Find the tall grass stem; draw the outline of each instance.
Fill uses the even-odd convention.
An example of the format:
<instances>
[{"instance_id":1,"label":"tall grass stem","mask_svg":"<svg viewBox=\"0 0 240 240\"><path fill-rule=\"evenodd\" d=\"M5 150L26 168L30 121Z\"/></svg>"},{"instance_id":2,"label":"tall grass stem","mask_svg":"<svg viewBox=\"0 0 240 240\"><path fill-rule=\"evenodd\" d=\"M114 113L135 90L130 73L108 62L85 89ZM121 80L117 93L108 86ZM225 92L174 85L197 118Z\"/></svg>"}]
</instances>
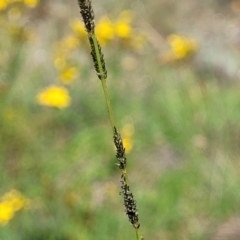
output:
<instances>
[{"instance_id":1,"label":"tall grass stem","mask_svg":"<svg viewBox=\"0 0 240 240\"><path fill-rule=\"evenodd\" d=\"M101 51L101 47L99 43L95 34L95 21L94 14L91 3L91 0L78 0L79 5L81 14L83 19L88 36L89 41L91 48L91 52L92 58L97 75L101 82L102 87L109 115L109 117L113 133L113 141L115 145L116 149L116 157L118 161L117 164L122 173L120 183L121 181L121 194L123 198L124 202L125 210L129 220L134 228L136 232L136 236L137 240L143 240L143 239L139 232L140 223L139 222L138 213L135 199L130 189L127 173L127 159L125 155L125 150L122 138L116 127L112 108L106 82L107 78L107 70L105 64L104 57Z\"/></svg>"}]
</instances>

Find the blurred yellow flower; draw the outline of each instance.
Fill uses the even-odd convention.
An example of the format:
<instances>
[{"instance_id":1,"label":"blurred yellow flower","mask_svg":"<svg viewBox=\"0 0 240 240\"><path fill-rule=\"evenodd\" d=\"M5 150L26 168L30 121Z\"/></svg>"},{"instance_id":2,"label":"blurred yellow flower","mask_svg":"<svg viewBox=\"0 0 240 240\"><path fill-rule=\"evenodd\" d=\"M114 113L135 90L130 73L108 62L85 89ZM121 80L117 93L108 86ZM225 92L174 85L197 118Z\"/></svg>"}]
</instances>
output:
<instances>
[{"instance_id":1,"label":"blurred yellow flower","mask_svg":"<svg viewBox=\"0 0 240 240\"><path fill-rule=\"evenodd\" d=\"M61 72L60 77L60 81L61 79L62 83L67 84L69 84L75 79L79 76L79 73L76 67L68 67L70 68L66 68Z\"/></svg>"},{"instance_id":2,"label":"blurred yellow flower","mask_svg":"<svg viewBox=\"0 0 240 240\"><path fill-rule=\"evenodd\" d=\"M109 41L113 39L115 35L114 32L114 26L110 19L108 17L104 16L99 21L96 27L95 31L100 44L103 45L107 44Z\"/></svg>"},{"instance_id":3,"label":"blurred yellow flower","mask_svg":"<svg viewBox=\"0 0 240 240\"><path fill-rule=\"evenodd\" d=\"M133 146L133 142L134 126L132 124L128 123L129 124L125 124L121 131L122 138L123 142L123 146L125 147L126 153L128 153L132 150Z\"/></svg>"},{"instance_id":4,"label":"blurred yellow flower","mask_svg":"<svg viewBox=\"0 0 240 240\"><path fill-rule=\"evenodd\" d=\"M25 6L32 8L36 7L37 3L38 5L39 0L0 0L0 10L5 10L8 6L9 5L16 2L20 2L24 4L25 4Z\"/></svg>"},{"instance_id":5,"label":"blurred yellow flower","mask_svg":"<svg viewBox=\"0 0 240 240\"><path fill-rule=\"evenodd\" d=\"M139 37L136 33L135 34L131 25L134 17L134 12L129 10L125 10L120 13L116 18L116 20L112 21L108 16L104 16L100 18L95 27L95 32L98 40L101 46L102 45L103 46L112 41L118 38L123 39L127 39L128 41L124 41L124 45L127 42L129 46L133 47L138 50L141 50L141 48L145 42L142 36ZM71 28L75 34L75 35L81 39L87 35L84 24L78 19L74 19L69 22Z\"/></svg>"},{"instance_id":6,"label":"blurred yellow flower","mask_svg":"<svg viewBox=\"0 0 240 240\"><path fill-rule=\"evenodd\" d=\"M31 8L37 7L35 6L38 4L39 0L24 0L25 5Z\"/></svg>"},{"instance_id":7,"label":"blurred yellow flower","mask_svg":"<svg viewBox=\"0 0 240 240\"><path fill-rule=\"evenodd\" d=\"M28 199L25 197L19 192L15 190L12 190L1 197L0 202L0 225L6 225L14 216L15 212L25 207L29 204L29 199Z\"/></svg>"},{"instance_id":8,"label":"blurred yellow flower","mask_svg":"<svg viewBox=\"0 0 240 240\"><path fill-rule=\"evenodd\" d=\"M118 37L123 38L128 38L130 37L132 33L132 29L131 25L130 25L133 19L133 12L129 10L124 10L126 11L121 12L114 26L115 33Z\"/></svg>"},{"instance_id":9,"label":"blurred yellow flower","mask_svg":"<svg viewBox=\"0 0 240 240\"><path fill-rule=\"evenodd\" d=\"M64 87L60 87L53 85L51 85L42 91L36 96L37 102L39 105L43 105L51 107L64 108L69 106L71 102L71 99L69 95L68 90Z\"/></svg>"},{"instance_id":10,"label":"blurred yellow flower","mask_svg":"<svg viewBox=\"0 0 240 240\"><path fill-rule=\"evenodd\" d=\"M128 153L132 150L133 146L133 142L131 137L124 137L126 138L122 137L123 143L123 145L125 148L126 153Z\"/></svg>"},{"instance_id":11,"label":"blurred yellow flower","mask_svg":"<svg viewBox=\"0 0 240 240\"><path fill-rule=\"evenodd\" d=\"M14 210L11 205L7 202L4 202L0 203L0 223L1 225L5 225L13 218L14 214Z\"/></svg>"},{"instance_id":12,"label":"blurred yellow flower","mask_svg":"<svg viewBox=\"0 0 240 240\"><path fill-rule=\"evenodd\" d=\"M167 41L170 45L171 47L171 51L175 59L182 59L186 57L190 54L196 51L198 47L198 44L196 40L189 38L184 37L179 35L173 34L169 36L168 35Z\"/></svg>"},{"instance_id":13,"label":"blurred yellow flower","mask_svg":"<svg viewBox=\"0 0 240 240\"><path fill-rule=\"evenodd\" d=\"M120 21L116 23L115 26L115 31L116 35L120 37L121 38L129 38L131 36L132 30L131 26L127 23L123 22L125 21L121 22Z\"/></svg>"},{"instance_id":14,"label":"blurred yellow flower","mask_svg":"<svg viewBox=\"0 0 240 240\"><path fill-rule=\"evenodd\" d=\"M5 10L7 8L8 2L7 0L0 0L0 11L3 10Z\"/></svg>"}]
</instances>

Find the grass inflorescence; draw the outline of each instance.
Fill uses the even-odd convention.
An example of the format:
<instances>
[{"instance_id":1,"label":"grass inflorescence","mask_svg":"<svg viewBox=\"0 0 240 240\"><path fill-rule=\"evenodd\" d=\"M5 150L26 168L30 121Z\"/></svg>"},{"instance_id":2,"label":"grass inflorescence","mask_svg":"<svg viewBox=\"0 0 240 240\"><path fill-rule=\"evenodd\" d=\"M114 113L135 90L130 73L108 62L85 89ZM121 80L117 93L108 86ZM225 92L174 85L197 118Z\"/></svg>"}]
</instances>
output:
<instances>
[{"instance_id":1,"label":"grass inflorescence","mask_svg":"<svg viewBox=\"0 0 240 240\"><path fill-rule=\"evenodd\" d=\"M110 101L108 94L106 83L107 75L107 71L105 63L103 54L101 50L101 47L98 41L95 33L94 14L91 4L91 0L77 0L80 8L80 12L82 16L88 36L91 49L91 53L94 65L97 75L101 81L107 106L108 108L109 116L113 132L113 141L115 145L116 149L116 157L118 161L117 165L122 172L121 177L121 194L123 197L125 209L127 215L130 222L136 231L136 236L138 240L143 239L139 232L140 223L139 222L137 207L133 194L130 189L129 183L127 175L127 159L125 155L125 150L122 138L116 127L113 115L113 113Z\"/></svg>"}]
</instances>

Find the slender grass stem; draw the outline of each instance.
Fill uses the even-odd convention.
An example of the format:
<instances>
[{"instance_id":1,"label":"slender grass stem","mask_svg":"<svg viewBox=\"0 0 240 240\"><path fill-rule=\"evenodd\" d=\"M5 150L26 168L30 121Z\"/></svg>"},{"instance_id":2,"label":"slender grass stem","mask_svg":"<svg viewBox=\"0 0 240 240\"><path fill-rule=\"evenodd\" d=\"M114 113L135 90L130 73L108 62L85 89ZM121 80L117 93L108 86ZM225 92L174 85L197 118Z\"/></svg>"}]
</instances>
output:
<instances>
[{"instance_id":1,"label":"slender grass stem","mask_svg":"<svg viewBox=\"0 0 240 240\"><path fill-rule=\"evenodd\" d=\"M94 66L101 83L107 107L110 121L113 133L113 140L116 147L116 157L118 160L117 164L122 173L121 176L121 193L123 197L124 201L125 210L129 220L134 228L136 232L136 236L137 240L143 240L143 239L139 232L140 223L139 222L138 213L135 199L130 189L127 173L127 159L125 155L125 150L121 136L116 127L111 103L107 88L106 80L107 78L107 70L105 64L104 58L99 44L96 37L95 32L94 13L91 4L91 0L78 0L79 5L81 14L87 31L90 44L91 48L91 53L94 64Z\"/></svg>"},{"instance_id":2,"label":"slender grass stem","mask_svg":"<svg viewBox=\"0 0 240 240\"><path fill-rule=\"evenodd\" d=\"M101 59L98 45L96 36L94 32L91 36L94 46L97 60L98 68L100 71L99 76L100 74L100 79L102 87L104 94L105 99L107 106L110 121L113 132L114 134L114 129L116 126L114 118L114 116L109 96L106 82L106 78L104 76L104 72ZM126 180L126 183L129 184L127 173L127 169L125 168L126 169L122 169L122 173Z\"/></svg>"},{"instance_id":3,"label":"slender grass stem","mask_svg":"<svg viewBox=\"0 0 240 240\"><path fill-rule=\"evenodd\" d=\"M116 128L115 119L114 121L114 116L111 104L110 99L108 92L106 81L106 75L104 72L104 67L101 59L101 55L97 40L94 32L91 36L90 36L93 42L94 52L96 53L96 57L97 69L99 69L99 73L98 73L101 83L104 94L105 99L109 115L109 117L113 133L114 134L115 134ZM121 168L122 173L122 177L124 180L127 186L129 187L129 182L127 174L126 163L124 168ZM136 234L136 236L137 240L141 240L143 239L139 232L139 228L137 227L135 228Z\"/></svg>"},{"instance_id":4,"label":"slender grass stem","mask_svg":"<svg viewBox=\"0 0 240 240\"><path fill-rule=\"evenodd\" d=\"M112 129L114 132L115 120L114 122L114 117L111 105L110 99L108 94L106 80L104 79L102 79L101 82L105 98L105 99L107 106L110 120Z\"/></svg>"},{"instance_id":5,"label":"slender grass stem","mask_svg":"<svg viewBox=\"0 0 240 240\"><path fill-rule=\"evenodd\" d=\"M114 133L115 122L113 113L109 96L107 88L106 79L104 76L104 72L101 59L101 54L100 54L98 45L97 40L95 34L94 34L91 36L93 41L96 54L97 59L97 63L100 71L100 78L105 99L106 102L109 115L109 117L111 124L112 130Z\"/></svg>"},{"instance_id":6,"label":"slender grass stem","mask_svg":"<svg viewBox=\"0 0 240 240\"><path fill-rule=\"evenodd\" d=\"M97 61L98 67L100 71L100 79L102 87L104 94L105 100L106 102L110 120L113 133L114 134L116 127L113 113L109 95L108 92L106 81L106 77L105 79L104 74L103 68L100 57L100 54L95 35L93 34L92 38L94 43L95 50L97 57ZM127 174L127 170L126 167L122 169L121 168L123 179L124 177L127 186L129 186L129 182ZM143 239L139 232L139 228L135 228L137 240L141 240Z\"/></svg>"},{"instance_id":7,"label":"slender grass stem","mask_svg":"<svg viewBox=\"0 0 240 240\"><path fill-rule=\"evenodd\" d=\"M139 232L139 229L136 229L136 236L137 240L143 240L143 239Z\"/></svg>"}]
</instances>

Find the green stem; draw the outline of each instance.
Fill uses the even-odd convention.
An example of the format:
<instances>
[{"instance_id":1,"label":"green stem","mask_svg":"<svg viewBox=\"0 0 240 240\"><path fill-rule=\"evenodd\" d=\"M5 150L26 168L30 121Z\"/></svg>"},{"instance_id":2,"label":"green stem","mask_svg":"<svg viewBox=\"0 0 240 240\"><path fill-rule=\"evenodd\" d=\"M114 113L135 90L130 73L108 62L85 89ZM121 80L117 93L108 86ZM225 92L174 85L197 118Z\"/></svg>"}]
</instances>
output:
<instances>
[{"instance_id":1,"label":"green stem","mask_svg":"<svg viewBox=\"0 0 240 240\"><path fill-rule=\"evenodd\" d=\"M143 240L143 239L138 230L137 228L136 231L136 236L137 240Z\"/></svg>"},{"instance_id":2,"label":"green stem","mask_svg":"<svg viewBox=\"0 0 240 240\"><path fill-rule=\"evenodd\" d=\"M111 105L110 100L107 89L106 79L101 79L101 82L104 93L105 98L108 110L110 120L112 129L114 133L114 131L115 123L112 109Z\"/></svg>"},{"instance_id":3,"label":"green stem","mask_svg":"<svg viewBox=\"0 0 240 240\"><path fill-rule=\"evenodd\" d=\"M109 95L108 93L106 81L106 77L104 72L101 60L101 55L99 50L98 43L94 32L91 36L90 36L93 42L95 51L96 52L96 56L99 72L101 83L104 94L105 99L107 106L109 117L110 120L113 133L114 135L115 127L116 127L114 117L112 108ZM125 176L127 184L129 184L128 181L127 170L123 168L122 173ZM136 229L136 236L137 240L142 240L142 238L140 234L138 229Z\"/></svg>"},{"instance_id":4,"label":"green stem","mask_svg":"<svg viewBox=\"0 0 240 240\"><path fill-rule=\"evenodd\" d=\"M100 74L100 78L104 94L105 99L107 106L108 111L111 124L111 126L114 133L114 131L115 123L112 109L108 92L107 88L106 79L104 76L104 73L102 64L100 56L100 54L97 41L95 34L94 34L91 36L93 41L96 54L98 66L99 66Z\"/></svg>"}]
</instances>

